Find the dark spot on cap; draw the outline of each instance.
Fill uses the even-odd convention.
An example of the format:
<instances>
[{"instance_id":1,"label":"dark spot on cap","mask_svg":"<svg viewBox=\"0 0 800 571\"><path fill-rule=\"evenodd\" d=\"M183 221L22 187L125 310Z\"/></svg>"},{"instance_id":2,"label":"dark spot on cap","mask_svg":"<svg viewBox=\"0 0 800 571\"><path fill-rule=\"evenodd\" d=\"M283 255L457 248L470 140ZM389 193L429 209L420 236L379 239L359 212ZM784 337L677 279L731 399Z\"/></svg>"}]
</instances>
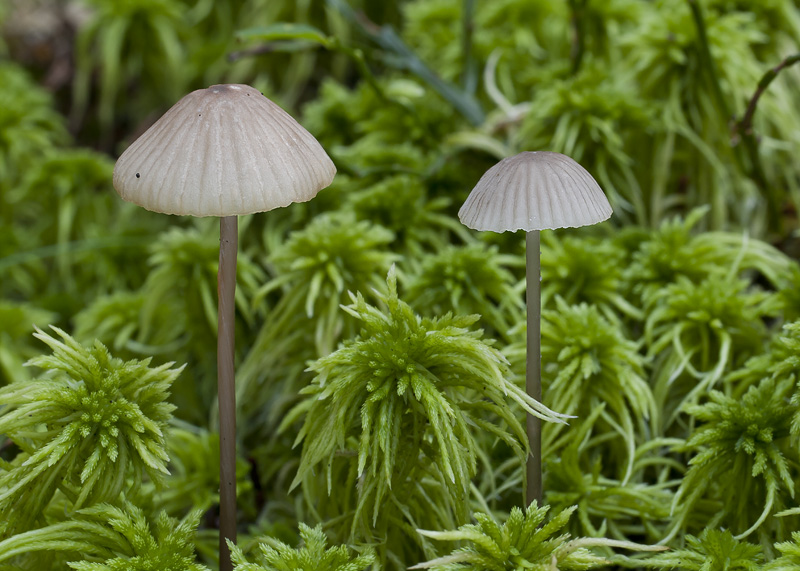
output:
<instances>
[{"instance_id":1,"label":"dark spot on cap","mask_svg":"<svg viewBox=\"0 0 800 571\"><path fill-rule=\"evenodd\" d=\"M137 179L140 178L140 173L136 173L135 175Z\"/></svg>"}]
</instances>

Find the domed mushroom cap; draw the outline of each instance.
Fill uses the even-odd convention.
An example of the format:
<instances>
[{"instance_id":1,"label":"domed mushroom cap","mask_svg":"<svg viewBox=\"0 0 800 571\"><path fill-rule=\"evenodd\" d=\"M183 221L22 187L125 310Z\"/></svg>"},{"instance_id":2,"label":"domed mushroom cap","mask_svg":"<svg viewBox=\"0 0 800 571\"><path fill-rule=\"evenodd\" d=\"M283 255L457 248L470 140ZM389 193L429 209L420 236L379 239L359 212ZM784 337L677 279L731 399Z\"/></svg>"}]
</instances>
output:
<instances>
[{"instance_id":1,"label":"domed mushroom cap","mask_svg":"<svg viewBox=\"0 0 800 571\"><path fill-rule=\"evenodd\" d=\"M589 173L574 160L560 153L538 151L522 153L502 160L483 175L459 211L458 216L463 224L475 230L487 230L497 232L523 230L527 231L591 225L608 219L612 213L611 207L601 188Z\"/></svg>"},{"instance_id":2,"label":"domed mushroom cap","mask_svg":"<svg viewBox=\"0 0 800 571\"><path fill-rule=\"evenodd\" d=\"M114 168L113 185L122 198L150 210L170 214L202 216L230 216L270 210L296 202L308 201L331 182L336 171L335 166L317 140L288 114L250 85L214 85L192 92L181 99L127 149L119 158Z\"/></svg>"}]
</instances>

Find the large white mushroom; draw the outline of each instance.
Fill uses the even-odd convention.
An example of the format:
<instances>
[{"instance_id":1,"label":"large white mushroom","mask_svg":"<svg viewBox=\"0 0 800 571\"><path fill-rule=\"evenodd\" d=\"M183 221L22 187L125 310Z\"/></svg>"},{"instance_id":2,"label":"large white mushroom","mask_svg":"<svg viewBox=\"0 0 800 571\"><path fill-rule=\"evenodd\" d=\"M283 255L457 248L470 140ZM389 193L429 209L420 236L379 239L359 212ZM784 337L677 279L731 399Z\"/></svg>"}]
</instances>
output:
<instances>
[{"instance_id":1,"label":"large white mushroom","mask_svg":"<svg viewBox=\"0 0 800 571\"><path fill-rule=\"evenodd\" d=\"M589 173L574 160L560 153L537 151L524 152L502 160L483 175L459 211L459 218L464 225L476 230L499 232L524 230L526 234L526 281L527 337L526 392L541 402L541 350L540 315L541 311L540 274L540 230L591 225L608 219L613 211L601 188ZM526 467L527 480L526 501L527 506L535 499L540 506L542 501L541 419L528 414L526 423L531 452Z\"/></svg>"},{"instance_id":2,"label":"large white mushroom","mask_svg":"<svg viewBox=\"0 0 800 571\"><path fill-rule=\"evenodd\" d=\"M238 237L237 216L270 210L297 202L306 202L331 183L336 171L335 166L317 140L281 108L249 85L215 85L192 92L181 99L121 155L114 168L113 185L122 198L150 210L167 214L220 217L220 251L218 277L218 388L220 431L220 570L230 571L232 567L226 539L236 542L235 402L234 375L234 302Z\"/></svg>"}]
</instances>

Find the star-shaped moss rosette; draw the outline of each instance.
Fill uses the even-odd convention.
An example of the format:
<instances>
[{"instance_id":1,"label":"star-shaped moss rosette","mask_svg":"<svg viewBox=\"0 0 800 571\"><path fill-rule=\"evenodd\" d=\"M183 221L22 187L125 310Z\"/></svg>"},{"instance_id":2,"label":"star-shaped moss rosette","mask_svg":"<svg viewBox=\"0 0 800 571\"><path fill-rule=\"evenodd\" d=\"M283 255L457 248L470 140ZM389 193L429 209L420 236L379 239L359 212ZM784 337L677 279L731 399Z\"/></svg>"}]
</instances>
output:
<instances>
[{"instance_id":1,"label":"star-shaped moss rosette","mask_svg":"<svg viewBox=\"0 0 800 571\"><path fill-rule=\"evenodd\" d=\"M241 425L257 427L261 439L273 435L282 415L296 399L298 391L308 383L308 376L303 372L308 361L331 353L341 339L357 334L357 321L340 309L340 304L349 302L348 291L384 290L385 283L382 277L398 256L388 247L395 237L390 230L365 220L358 221L351 212L333 211L319 215L301 229L293 232L279 245L274 248L268 260L268 267L273 277L259 289L254 298L256 307L270 307L263 324L238 370L237 399Z\"/></svg>"},{"instance_id":2,"label":"star-shaped moss rosette","mask_svg":"<svg viewBox=\"0 0 800 571\"><path fill-rule=\"evenodd\" d=\"M641 320L643 315L635 300L630 300L623 288L622 273L629 263L629 257L618 236L616 240L599 237L560 236L550 231L541 236L542 307L551 309L554 297L559 296L571 305L586 303L596 306L605 318L616 323L628 320ZM628 232L636 232L637 228L627 227ZM596 263L601 258L605 263Z\"/></svg>"},{"instance_id":3,"label":"star-shaped moss rosette","mask_svg":"<svg viewBox=\"0 0 800 571\"><path fill-rule=\"evenodd\" d=\"M41 560L51 554L59 554L71 569L78 571L210 571L207 567L196 562L194 537L202 514L201 510L193 510L180 521L162 512L150 521L142 510L124 498L117 505L103 503L78 511L68 520L16 535L0 543L0 569L4 560L22 561L23 568L42 569Z\"/></svg>"},{"instance_id":4,"label":"star-shaped moss rosette","mask_svg":"<svg viewBox=\"0 0 800 571\"><path fill-rule=\"evenodd\" d=\"M309 368L317 374L312 384L301 392L308 396L285 418L284 428L304 413L305 421L296 440L303 443L301 462L293 486L321 470L327 475L330 494L332 467L337 456L351 455L361 478L355 518L371 514L373 522L390 492L401 504L421 474L436 478L450 506L468 492L471 477L475 474L478 449L476 426L502 440L523 460L528 451L524 429L514 415L507 399L514 400L528 413L550 422L564 422L564 416L548 409L510 382L504 374L508 363L489 341L481 339L482 331L468 329L478 320L478 315L460 316L449 314L433 319L419 317L398 296L394 266L387 276L388 294L379 296L385 311L366 303L361 294L351 294L352 304L342 308L361 322L361 332L331 354L312 363ZM504 427L486 420L491 416L503 421Z\"/></svg>"},{"instance_id":5,"label":"star-shaped moss rosette","mask_svg":"<svg viewBox=\"0 0 800 571\"><path fill-rule=\"evenodd\" d=\"M684 215L663 220L658 227L634 238L631 261L627 262L622 272L622 283L624 294L629 301L638 307L648 310L655 306L664 288L685 278L698 285L721 268L727 268L732 277L753 272L763 275L776 290L780 291L789 288L786 277L795 264L784 254L768 243L735 232L702 232L697 228L709 211L709 207L697 207Z\"/></svg>"},{"instance_id":6,"label":"star-shaped moss rosette","mask_svg":"<svg viewBox=\"0 0 800 571\"><path fill-rule=\"evenodd\" d=\"M612 547L644 551L664 551L664 547L641 545L630 542L601 538L580 538L570 539L570 535L563 531L576 507L574 505L555 514L545 523L550 506L539 507L534 501L524 512L518 507L513 507L507 519L502 525L487 513L474 513L476 524L467 524L454 531L440 531L416 530L423 536L442 541L461 541L464 545L449 554L414 566L409 569L432 569L436 571L465 571L543 569L553 569L565 571L581 571L610 564L609 560L590 552L589 547Z\"/></svg>"},{"instance_id":7,"label":"star-shaped moss rosette","mask_svg":"<svg viewBox=\"0 0 800 571\"><path fill-rule=\"evenodd\" d=\"M508 268L519 262L517 257L500 254L497 247L478 242L462 246L450 245L420 257L418 267L411 275L408 281L408 301L416 310L429 315L435 315L450 312L462 314L481 314L481 324L491 336L508 339L511 324L524 319L524 302L514 288L516 280Z\"/></svg>"},{"instance_id":8,"label":"star-shaped moss rosette","mask_svg":"<svg viewBox=\"0 0 800 571\"><path fill-rule=\"evenodd\" d=\"M328 540L320 524L313 529L301 522L299 528L302 545L295 550L285 543L270 538L259 543L255 563L250 562L242 550L234 545L230 544L235 571L362 571L371 567L375 560L375 554L372 548L363 549L361 553L353 555L347 546L341 545L327 548Z\"/></svg>"},{"instance_id":9,"label":"star-shaped moss rosette","mask_svg":"<svg viewBox=\"0 0 800 571\"><path fill-rule=\"evenodd\" d=\"M686 277L679 277L676 282L665 287L654 295L655 306L649 310L644 325L644 337L648 358L655 358L653 390L662 421L658 429L662 434L674 423L687 404L695 404L721 381L726 371L762 351L768 336L766 321L778 315L778 306L775 294L753 288L749 280L733 277L721 269L696 284Z\"/></svg>"},{"instance_id":10,"label":"star-shaped moss rosette","mask_svg":"<svg viewBox=\"0 0 800 571\"><path fill-rule=\"evenodd\" d=\"M394 232L396 239L394 250L398 252L418 256L429 250L437 251L446 246L454 235L465 241L470 240L467 232L461 225L443 212L451 201L445 197L430 197L430 191L421 177L404 174L385 177L365 189L347 194L347 210L351 209L359 220L367 220L380 225Z\"/></svg>"},{"instance_id":11,"label":"star-shaped moss rosette","mask_svg":"<svg viewBox=\"0 0 800 571\"><path fill-rule=\"evenodd\" d=\"M545 311L542 320L542 356L547 364L544 368L544 376L547 381L544 393L546 402L558 410L578 417L577 423L581 423L601 405L605 405L601 418L601 424L608 426L622 438L628 461L614 453L621 469L618 475L624 486L631 477L635 458L636 434L646 433L653 419L658 417L654 396L645 376L645 361L639 352L637 343L627 338L620 324L605 319L597 306L584 304L568 305L561 297L556 297L554 310ZM563 444L575 437L556 426L544 439L547 448L553 451L552 444L558 440ZM522 341L514 344L521 349ZM613 444L610 450L617 450Z\"/></svg>"},{"instance_id":12,"label":"star-shaped moss rosette","mask_svg":"<svg viewBox=\"0 0 800 571\"><path fill-rule=\"evenodd\" d=\"M0 84L3 88L0 92L0 127L4 136L0 146L0 188L5 190L7 185L13 185L15 181L19 181L35 159L69 140L63 117L52 107L52 95L32 80L29 74L20 66L4 61L0 66ZM6 201L9 195L3 194L2 218L13 216L13 210Z\"/></svg>"},{"instance_id":13,"label":"star-shaped moss rosette","mask_svg":"<svg viewBox=\"0 0 800 571\"><path fill-rule=\"evenodd\" d=\"M340 335L347 335L352 328L346 327L347 316L342 315L338 304L347 302L347 291L362 291L382 287L382 275L399 256L389 250L389 245L395 238L394 233L383 227L365 220L358 221L351 212L333 211L318 216L302 229L293 232L269 255L268 266L274 276L257 291L254 298L254 305L263 305L268 297L278 297L241 370L242 383L248 382L253 369L263 369L269 366L267 360L272 347L278 346L290 336L313 337L316 354L307 358L328 354L334 349ZM301 343L305 348L309 345L304 338Z\"/></svg>"},{"instance_id":14,"label":"star-shaped moss rosette","mask_svg":"<svg viewBox=\"0 0 800 571\"><path fill-rule=\"evenodd\" d=\"M767 571L793 571L800 568L800 531L792 532L792 540L784 542L776 543L775 548L782 554L766 566Z\"/></svg>"},{"instance_id":15,"label":"star-shaped moss rosette","mask_svg":"<svg viewBox=\"0 0 800 571\"><path fill-rule=\"evenodd\" d=\"M53 350L53 354L32 359L28 363L49 372L29 382L12 384L0 389L0 434L4 434L19 447L20 452L0 473L0 537L29 529L39 518L56 491L61 490L71 502L72 510L99 502L115 500L123 490L140 488L146 476L159 484L167 472L167 455L164 431L175 407L167 401L170 386L183 368L172 368L171 362L152 369L149 359L125 361L113 357L99 341L90 346L82 346L60 329L52 327L60 339L37 329L35 336Z\"/></svg>"},{"instance_id":16,"label":"star-shaped moss rosette","mask_svg":"<svg viewBox=\"0 0 800 571\"><path fill-rule=\"evenodd\" d=\"M739 540L733 536L729 530L706 528L698 536L686 535L686 547L657 555L642 561L643 566L653 569L681 569L687 571L726 571L730 570L755 571L762 569L781 569L781 567L762 567L764 560L761 546Z\"/></svg>"},{"instance_id":17,"label":"star-shaped moss rosette","mask_svg":"<svg viewBox=\"0 0 800 571\"><path fill-rule=\"evenodd\" d=\"M796 443L790 436L792 418L798 414L798 403L790 401L797 390L794 378L785 379L765 378L757 385L751 386L741 398L731 398L718 391L709 392L709 403L686 406L687 412L699 423L681 450L693 453L687 471L673 500L673 521L662 543L668 542L687 526L701 500L712 500L719 510L714 520L737 534L736 538L741 539L755 533L764 542L771 537L768 528L760 532L768 517L787 507L781 498L794 496L795 490ZM776 518L771 527L785 527L783 518ZM736 496L737 502L728 501Z\"/></svg>"}]
</instances>

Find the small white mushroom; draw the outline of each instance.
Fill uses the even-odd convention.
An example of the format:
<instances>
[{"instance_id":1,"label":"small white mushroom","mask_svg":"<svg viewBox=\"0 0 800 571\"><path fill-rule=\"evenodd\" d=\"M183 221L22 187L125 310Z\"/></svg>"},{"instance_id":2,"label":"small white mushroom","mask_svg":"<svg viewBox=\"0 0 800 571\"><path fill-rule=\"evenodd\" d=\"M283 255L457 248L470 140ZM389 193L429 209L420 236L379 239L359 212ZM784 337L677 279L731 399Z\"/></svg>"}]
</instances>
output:
<instances>
[{"instance_id":1,"label":"small white mushroom","mask_svg":"<svg viewBox=\"0 0 800 571\"><path fill-rule=\"evenodd\" d=\"M122 198L153 211L170 214L221 217L261 212L309 200L331 183L336 171L335 166L317 140L288 114L254 88L246 85L216 85L187 94L161 117L120 156L114 168L113 183Z\"/></svg>"},{"instance_id":2,"label":"small white mushroom","mask_svg":"<svg viewBox=\"0 0 800 571\"><path fill-rule=\"evenodd\" d=\"M483 175L459 211L459 220L471 229L498 232L524 230L526 234L526 280L527 336L526 390L531 397L541 401L540 258L539 230L592 225L608 219L612 213L610 204L594 178L574 160L560 153L537 151L523 153L502 160ZM542 502L541 434L541 420L529 414L527 418L527 429L531 452L527 464L526 506L535 499L540 506Z\"/></svg>"},{"instance_id":3,"label":"small white mushroom","mask_svg":"<svg viewBox=\"0 0 800 571\"><path fill-rule=\"evenodd\" d=\"M605 195L593 177L574 160L563 154L544 151L523 152L504 159L484 173L457 214L462 223L472 229L499 232L523 230L527 232L540 230L591 225L608 219L613 212Z\"/></svg>"},{"instance_id":4,"label":"small white mushroom","mask_svg":"<svg viewBox=\"0 0 800 571\"><path fill-rule=\"evenodd\" d=\"M121 155L114 168L113 185L122 198L150 210L167 214L220 217L220 252L218 276L218 388L220 435L220 570L231 571L232 565L226 539L236 542L235 409L234 364L234 300L238 241L237 216L270 210L297 202L306 202L331 183L336 171L334 164L314 137L278 106L249 85L213 85L190 93L175 104Z\"/></svg>"}]
</instances>

